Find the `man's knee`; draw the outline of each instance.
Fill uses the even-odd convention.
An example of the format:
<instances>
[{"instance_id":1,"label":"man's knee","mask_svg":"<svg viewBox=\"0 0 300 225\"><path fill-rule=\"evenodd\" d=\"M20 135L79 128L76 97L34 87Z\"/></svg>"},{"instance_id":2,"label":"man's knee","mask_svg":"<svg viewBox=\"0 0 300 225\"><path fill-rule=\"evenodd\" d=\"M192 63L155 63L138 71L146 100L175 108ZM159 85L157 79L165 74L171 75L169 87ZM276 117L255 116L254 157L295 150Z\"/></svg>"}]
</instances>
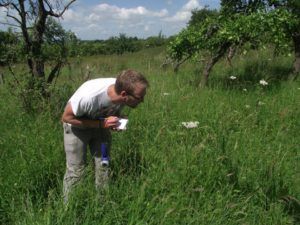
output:
<instances>
[{"instance_id":1,"label":"man's knee","mask_svg":"<svg viewBox=\"0 0 300 225\"><path fill-rule=\"evenodd\" d=\"M79 178L83 175L85 167L85 165L69 165L68 163L66 171L66 177L69 178Z\"/></svg>"}]
</instances>

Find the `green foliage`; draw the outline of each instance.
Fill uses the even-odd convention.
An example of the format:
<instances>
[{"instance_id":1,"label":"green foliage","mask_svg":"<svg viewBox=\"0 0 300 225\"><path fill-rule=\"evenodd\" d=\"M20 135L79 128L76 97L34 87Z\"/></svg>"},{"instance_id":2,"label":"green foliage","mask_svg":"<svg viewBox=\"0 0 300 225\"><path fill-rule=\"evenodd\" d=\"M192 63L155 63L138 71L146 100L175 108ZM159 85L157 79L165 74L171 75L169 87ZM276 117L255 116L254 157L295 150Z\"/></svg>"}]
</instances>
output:
<instances>
[{"instance_id":1,"label":"green foliage","mask_svg":"<svg viewBox=\"0 0 300 225\"><path fill-rule=\"evenodd\" d=\"M52 18L48 18L47 20L45 33L43 38L44 40L42 47L42 59L49 64L56 62L57 60L66 61L67 57L93 56L98 55L108 55L115 54L120 55L126 53L136 52L146 48L151 48L165 46L171 38L165 37L160 31L158 36L152 36L145 39L139 39L136 37L129 37L125 34L121 34L118 36L110 38L106 40L90 40L90 41L78 39L72 31L67 31L63 29L60 23ZM0 36L0 41L1 47L0 54L2 65L9 61L15 62L18 61L23 62L27 60L27 56L24 52L24 42L17 37L17 33L13 33L11 29L9 32L5 32L1 31Z\"/></svg>"},{"instance_id":2,"label":"green foliage","mask_svg":"<svg viewBox=\"0 0 300 225\"><path fill-rule=\"evenodd\" d=\"M126 52L134 52L138 50L139 50L138 45L136 44L138 40L136 37L132 38L133 37L127 37L126 34L120 34L119 37L112 37L109 39L108 39L106 43L108 44L106 46L108 51L109 48L112 51L107 54L113 54L115 53L119 55L123 54Z\"/></svg>"},{"instance_id":3,"label":"green foliage","mask_svg":"<svg viewBox=\"0 0 300 225\"><path fill-rule=\"evenodd\" d=\"M158 35L159 36L152 36L147 38L144 42L145 47L148 48L163 46L168 42L168 40L162 33L162 31L160 31Z\"/></svg>"},{"instance_id":4,"label":"green foliage","mask_svg":"<svg viewBox=\"0 0 300 225\"><path fill-rule=\"evenodd\" d=\"M125 53L130 53L139 51L146 48L151 48L156 47L163 46L167 43L169 39L163 36L161 32L156 36L152 36L145 39L139 39L136 37L129 37L125 34L121 34L115 37L111 37L106 40L97 40L85 41L83 40L79 41L77 45L73 47L71 46L69 51L73 53L69 56L84 56L103 55L107 55L114 54L121 55Z\"/></svg>"},{"instance_id":5,"label":"green foliage","mask_svg":"<svg viewBox=\"0 0 300 225\"><path fill-rule=\"evenodd\" d=\"M231 16L235 14L248 14L262 10L264 11L267 5L268 5L268 1L264 0L254 0L256 1L248 0L221 0L221 13L230 17Z\"/></svg>"},{"instance_id":6,"label":"green foliage","mask_svg":"<svg viewBox=\"0 0 300 225\"><path fill-rule=\"evenodd\" d=\"M0 65L8 65L19 60L20 60L20 56L22 53L22 46L18 43L20 43L20 41L16 33L13 32L12 29L8 29L8 31L7 32L3 31L0 31Z\"/></svg>"},{"instance_id":7,"label":"green foliage","mask_svg":"<svg viewBox=\"0 0 300 225\"><path fill-rule=\"evenodd\" d=\"M192 14L190 19L188 23L189 26L194 26L201 23L205 22L206 18L214 18L218 16L219 14L220 13L216 10L211 10L206 7L204 8L199 10L197 9L192 10Z\"/></svg>"},{"instance_id":8,"label":"green foliage","mask_svg":"<svg viewBox=\"0 0 300 225\"><path fill-rule=\"evenodd\" d=\"M291 33L298 25L299 20L286 9L278 9L267 12L259 11L248 14L243 14L237 13L230 16L226 14L222 14L216 18L214 17L206 17L202 23L197 23L186 28L181 31L168 47L168 52L171 58L178 61L191 56L196 59L199 54L204 54L207 50L211 56L215 55L223 48L230 46L237 46L241 47L246 46L263 46L267 44L274 44L276 49L276 50L291 53ZM250 45L245 44L250 43Z\"/></svg>"},{"instance_id":9,"label":"green foliage","mask_svg":"<svg viewBox=\"0 0 300 225\"><path fill-rule=\"evenodd\" d=\"M300 184L299 175L299 115L299 81L293 82L282 79L292 63L291 57L274 56L271 51L250 51L247 58L237 57L233 68L228 67L223 61L215 68L214 75L209 87L205 89L196 89L193 85L195 64L188 62L176 77L170 70L162 71L158 67L164 59L162 49L148 49L137 53L130 54L84 58L79 62L75 60L71 62L69 75L64 68L54 91L55 95L39 114L24 113L17 98L9 92L7 84L0 86L0 115L2 119L0 130L0 224L44 225L57 224L195 224L228 224L232 225L247 224L271 225L276 224L298 224L300 220L299 215ZM86 175L73 193L73 197L67 206L62 203L62 181L65 168L65 158L63 148L62 129L58 114L62 113L62 107L70 95L82 82L79 71L88 63L94 69L93 78L102 75L116 74L120 66L134 68L145 73L151 84L143 104L134 110L124 109L129 118L128 131L113 133L113 143L111 155L112 177L109 188L106 193L98 193L94 187L93 165L89 156ZM199 121L199 126L193 129L187 129L182 126L183 121ZM268 80L268 86L258 85L261 79ZM235 81L228 78L232 75L236 75Z\"/></svg>"},{"instance_id":10,"label":"green foliage","mask_svg":"<svg viewBox=\"0 0 300 225\"><path fill-rule=\"evenodd\" d=\"M49 17L47 20L46 25L44 36L43 50L42 54L44 61L48 62L55 61L53 62L60 61L65 61L69 54L68 53L68 49L77 47L78 40L73 32L64 30L60 23L53 19L54 18Z\"/></svg>"}]
</instances>

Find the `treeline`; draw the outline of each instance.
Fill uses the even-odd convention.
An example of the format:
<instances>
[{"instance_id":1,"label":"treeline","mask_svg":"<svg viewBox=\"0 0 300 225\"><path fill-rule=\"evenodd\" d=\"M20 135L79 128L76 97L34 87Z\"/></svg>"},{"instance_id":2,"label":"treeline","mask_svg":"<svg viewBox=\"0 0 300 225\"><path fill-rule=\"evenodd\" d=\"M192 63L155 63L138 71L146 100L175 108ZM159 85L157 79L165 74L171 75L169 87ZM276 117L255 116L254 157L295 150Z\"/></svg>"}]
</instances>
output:
<instances>
[{"instance_id":1,"label":"treeline","mask_svg":"<svg viewBox=\"0 0 300 225\"><path fill-rule=\"evenodd\" d=\"M72 46L70 49L70 56L75 56L80 55L80 56L103 55L107 55L116 54L120 55L127 52L136 52L141 50L147 48L157 47L166 45L169 41L170 38L167 38L160 33L159 35L146 38L147 39L140 39L136 37L127 37L126 34L121 34L118 36L112 37L106 40L97 40L85 41L79 40L76 47Z\"/></svg>"},{"instance_id":2,"label":"treeline","mask_svg":"<svg viewBox=\"0 0 300 225\"><path fill-rule=\"evenodd\" d=\"M157 36L152 36L145 39L141 39L136 37L130 37L122 33L117 36L111 37L106 40L80 40L72 31L66 31L57 23L48 24L49 35L45 34L43 47L44 51L44 56L51 60L51 58L64 57L90 56L97 55L109 55L116 54L120 55L129 52L136 52L146 48L150 48L164 46L173 38L164 36L161 31ZM14 62L22 61L26 60L26 55L24 49L23 37L19 33L15 32L11 29L6 30L8 31L0 31L0 64L3 65Z\"/></svg>"}]
</instances>

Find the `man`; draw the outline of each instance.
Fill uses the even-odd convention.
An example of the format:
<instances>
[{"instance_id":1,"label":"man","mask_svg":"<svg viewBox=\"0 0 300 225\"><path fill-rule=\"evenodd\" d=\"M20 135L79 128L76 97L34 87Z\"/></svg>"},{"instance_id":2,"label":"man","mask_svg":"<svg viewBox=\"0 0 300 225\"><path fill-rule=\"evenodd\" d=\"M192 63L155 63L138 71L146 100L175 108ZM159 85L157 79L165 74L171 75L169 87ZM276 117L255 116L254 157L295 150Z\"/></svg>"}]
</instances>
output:
<instances>
[{"instance_id":1,"label":"man","mask_svg":"<svg viewBox=\"0 0 300 225\"><path fill-rule=\"evenodd\" d=\"M87 147L89 147L95 163L95 179L96 187L100 188L107 185L108 173L108 169L101 166L101 146L105 145L109 150L111 142L111 137L110 130L118 130L120 111L124 106L128 106L134 108L143 101L146 94L146 90L149 85L145 77L139 72L132 70L124 70L115 78L103 78L90 80L81 85L69 100L65 108L62 118L64 129L64 144L66 155L66 162L67 166L63 184L64 188L64 200L67 201L69 193L73 185L79 181L83 174L86 163Z\"/></svg>"}]
</instances>

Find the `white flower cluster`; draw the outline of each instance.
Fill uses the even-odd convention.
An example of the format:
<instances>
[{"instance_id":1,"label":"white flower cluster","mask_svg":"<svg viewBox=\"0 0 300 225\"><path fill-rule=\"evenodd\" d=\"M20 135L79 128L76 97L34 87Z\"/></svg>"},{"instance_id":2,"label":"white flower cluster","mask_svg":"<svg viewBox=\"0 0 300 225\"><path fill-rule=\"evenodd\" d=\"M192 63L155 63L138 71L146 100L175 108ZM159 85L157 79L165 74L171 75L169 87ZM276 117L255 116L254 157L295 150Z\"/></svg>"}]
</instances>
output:
<instances>
[{"instance_id":1,"label":"white flower cluster","mask_svg":"<svg viewBox=\"0 0 300 225\"><path fill-rule=\"evenodd\" d=\"M237 78L235 76L231 76L229 77L231 80L235 80Z\"/></svg>"},{"instance_id":2,"label":"white flower cluster","mask_svg":"<svg viewBox=\"0 0 300 225\"><path fill-rule=\"evenodd\" d=\"M198 121L192 121L188 122L182 122L181 124L185 127L189 129L191 128L195 128L198 127L199 123Z\"/></svg>"},{"instance_id":3,"label":"white flower cluster","mask_svg":"<svg viewBox=\"0 0 300 225\"><path fill-rule=\"evenodd\" d=\"M259 83L263 86L267 86L268 84L269 83L264 80L260 80Z\"/></svg>"}]
</instances>

